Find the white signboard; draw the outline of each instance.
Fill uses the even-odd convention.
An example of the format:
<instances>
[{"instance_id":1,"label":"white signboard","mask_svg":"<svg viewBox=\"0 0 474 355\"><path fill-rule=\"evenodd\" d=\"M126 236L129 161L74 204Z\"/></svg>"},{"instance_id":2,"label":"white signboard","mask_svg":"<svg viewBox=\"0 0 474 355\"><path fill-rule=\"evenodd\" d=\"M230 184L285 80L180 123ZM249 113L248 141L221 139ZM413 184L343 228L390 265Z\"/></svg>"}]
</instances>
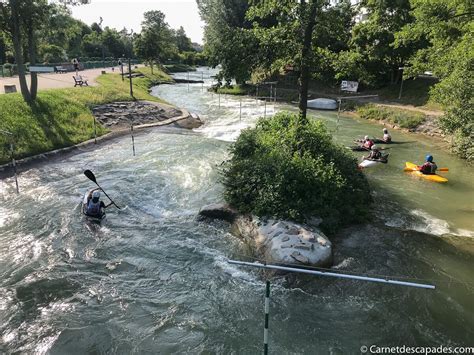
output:
<instances>
[{"instance_id":1,"label":"white signboard","mask_svg":"<svg viewBox=\"0 0 474 355\"><path fill-rule=\"evenodd\" d=\"M29 69L30 72L41 72L45 73L50 72L54 72L54 67L50 67L34 66L30 66Z\"/></svg>"},{"instance_id":2,"label":"white signboard","mask_svg":"<svg viewBox=\"0 0 474 355\"><path fill-rule=\"evenodd\" d=\"M358 88L358 82L354 81L347 81L345 80L341 82L341 89L342 91L357 92Z\"/></svg>"}]
</instances>

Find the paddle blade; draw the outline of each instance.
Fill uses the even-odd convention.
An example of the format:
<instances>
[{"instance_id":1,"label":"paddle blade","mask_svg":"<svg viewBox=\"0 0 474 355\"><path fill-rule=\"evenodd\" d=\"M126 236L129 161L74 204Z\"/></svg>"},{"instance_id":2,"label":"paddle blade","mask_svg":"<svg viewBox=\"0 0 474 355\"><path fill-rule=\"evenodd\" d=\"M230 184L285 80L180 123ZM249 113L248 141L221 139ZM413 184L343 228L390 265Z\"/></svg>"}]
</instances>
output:
<instances>
[{"instance_id":1,"label":"paddle blade","mask_svg":"<svg viewBox=\"0 0 474 355\"><path fill-rule=\"evenodd\" d=\"M436 170L443 172L448 172L449 170L449 168L440 168Z\"/></svg>"},{"instance_id":2,"label":"paddle blade","mask_svg":"<svg viewBox=\"0 0 474 355\"><path fill-rule=\"evenodd\" d=\"M97 183L96 180L95 175L91 172L93 171L87 170L85 170L84 173L85 176L95 183Z\"/></svg>"}]
</instances>

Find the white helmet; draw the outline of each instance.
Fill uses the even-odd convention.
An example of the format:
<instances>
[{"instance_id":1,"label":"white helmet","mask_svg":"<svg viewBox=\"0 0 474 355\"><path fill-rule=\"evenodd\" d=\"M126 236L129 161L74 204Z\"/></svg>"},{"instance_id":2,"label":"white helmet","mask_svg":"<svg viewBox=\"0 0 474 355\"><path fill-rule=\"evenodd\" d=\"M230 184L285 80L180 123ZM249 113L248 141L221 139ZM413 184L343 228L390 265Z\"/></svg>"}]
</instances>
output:
<instances>
[{"instance_id":1,"label":"white helmet","mask_svg":"<svg viewBox=\"0 0 474 355\"><path fill-rule=\"evenodd\" d=\"M383 131L384 133L388 133L388 129L387 128L383 128Z\"/></svg>"},{"instance_id":2,"label":"white helmet","mask_svg":"<svg viewBox=\"0 0 474 355\"><path fill-rule=\"evenodd\" d=\"M378 146L374 144L373 146L372 144L371 150L378 150Z\"/></svg>"},{"instance_id":3,"label":"white helmet","mask_svg":"<svg viewBox=\"0 0 474 355\"><path fill-rule=\"evenodd\" d=\"M92 195L92 199L99 199L100 197L100 191L97 190L93 192Z\"/></svg>"},{"instance_id":4,"label":"white helmet","mask_svg":"<svg viewBox=\"0 0 474 355\"><path fill-rule=\"evenodd\" d=\"M369 138L370 137L366 135L364 138L364 140L368 140Z\"/></svg>"}]
</instances>

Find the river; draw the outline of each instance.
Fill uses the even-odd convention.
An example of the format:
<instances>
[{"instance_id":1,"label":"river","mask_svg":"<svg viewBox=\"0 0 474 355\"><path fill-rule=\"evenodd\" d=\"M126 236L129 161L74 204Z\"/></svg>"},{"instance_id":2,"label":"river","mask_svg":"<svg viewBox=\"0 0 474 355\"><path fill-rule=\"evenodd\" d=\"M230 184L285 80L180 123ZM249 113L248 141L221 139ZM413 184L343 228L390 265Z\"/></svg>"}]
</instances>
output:
<instances>
[{"instance_id":1,"label":"river","mask_svg":"<svg viewBox=\"0 0 474 355\"><path fill-rule=\"evenodd\" d=\"M195 216L202 205L221 201L217 167L226 157L229 145L243 128L252 126L265 109L265 105L249 98L242 98L242 116L240 120L240 97L220 97L201 89L201 84L162 85L153 89L153 94L200 115L206 124L193 131L168 128L140 133L135 137L137 156L132 156L130 137L116 138L107 145L28 170L19 176L21 195L15 195L12 178L0 182L0 352L50 354L115 353L125 354L212 353L254 354L262 351L265 276L257 271L229 265L227 259L249 260L248 250L240 240L230 234L226 224L197 222ZM404 143L391 146L389 163L366 171L376 201L374 219L368 224L344 229L333 237L336 269L365 274L387 275L437 285L435 291L319 277L271 277L272 299L270 310L270 352L275 354L358 353L362 345L474 346L474 284L472 274L474 262L474 169L443 150L440 144L418 136L391 131L395 140ZM110 211L101 227L84 222L78 205L82 195L92 184L82 173L87 168L92 170L105 190L123 209ZM338 142L348 146L355 136L380 135L381 126L346 117L337 118L335 113L311 111L311 117L324 120ZM418 179L402 171L405 161L420 162L429 149L439 166L449 167L448 183L444 185ZM273 103L266 106L266 114L295 107Z\"/></svg>"}]
</instances>

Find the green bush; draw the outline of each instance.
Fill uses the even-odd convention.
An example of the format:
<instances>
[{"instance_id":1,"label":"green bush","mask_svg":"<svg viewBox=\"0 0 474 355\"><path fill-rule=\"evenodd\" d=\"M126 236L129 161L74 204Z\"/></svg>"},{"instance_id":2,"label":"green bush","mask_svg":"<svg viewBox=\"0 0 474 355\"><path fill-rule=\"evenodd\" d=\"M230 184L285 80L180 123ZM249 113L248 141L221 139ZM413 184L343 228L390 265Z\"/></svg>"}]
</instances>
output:
<instances>
[{"instance_id":1,"label":"green bush","mask_svg":"<svg viewBox=\"0 0 474 355\"><path fill-rule=\"evenodd\" d=\"M298 115L286 112L282 112L269 119L260 119L255 128L244 130L238 139L230 148L231 158L223 164L221 174L224 187L224 196L227 202L243 213L252 213L259 216L271 216L299 221L304 221L311 216L318 216L324 219L322 226L326 231L333 231L341 226L362 221L367 217L371 199L368 184L363 174L358 170L355 158L342 147L335 144L321 121L311 121L303 126L298 126Z\"/></svg>"},{"instance_id":2,"label":"green bush","mask_svg":"<svg viewBox=\"0 0 474 355\"><path fill-rule=\"evenodd\" d=\"M373 120L380 120L394 124L402 128L413 129L419 126L425 119L424 114L407 110L377 106L372 104L368 104L366 105L357 107L356 111L361 118Z\"/></svg>"}]
</instances>

